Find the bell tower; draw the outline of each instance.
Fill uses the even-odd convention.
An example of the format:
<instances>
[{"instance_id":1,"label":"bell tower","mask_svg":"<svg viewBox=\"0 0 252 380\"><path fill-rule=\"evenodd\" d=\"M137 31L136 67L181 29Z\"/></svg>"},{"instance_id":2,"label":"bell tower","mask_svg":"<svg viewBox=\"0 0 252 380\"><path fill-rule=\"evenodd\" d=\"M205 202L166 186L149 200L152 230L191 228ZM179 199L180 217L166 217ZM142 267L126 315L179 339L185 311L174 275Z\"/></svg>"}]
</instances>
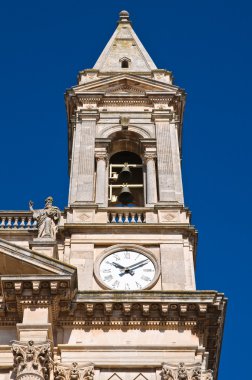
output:
<instances>
[{"instance_id":1,"label":"bell tower","mask_svg":"<svg viewBox=\"0 0 252 380\"><path fill-rule=\"evenodd\" d=\"M60 229L64 247L62 260L76 267L78 272L78 289L69 313L62 311L57 321L58 327L55 334L61 364L76 362L80 365L89 362L94 363L96 380L145 380L206 380L217 379L217 375L224 321L226 300L222 294L215 291L196 291L195 274L197 232L190 220L191 214L184 204L181 170L181 140L185 99L185 91L173 84L172 73L166 70L158 69L133 30L128 12L122 11L115 31L93 68L81 71L78 76L78 84L67 91L65 97L68 121L70 189L68 206Z\"/></svg>"}]
</instances>

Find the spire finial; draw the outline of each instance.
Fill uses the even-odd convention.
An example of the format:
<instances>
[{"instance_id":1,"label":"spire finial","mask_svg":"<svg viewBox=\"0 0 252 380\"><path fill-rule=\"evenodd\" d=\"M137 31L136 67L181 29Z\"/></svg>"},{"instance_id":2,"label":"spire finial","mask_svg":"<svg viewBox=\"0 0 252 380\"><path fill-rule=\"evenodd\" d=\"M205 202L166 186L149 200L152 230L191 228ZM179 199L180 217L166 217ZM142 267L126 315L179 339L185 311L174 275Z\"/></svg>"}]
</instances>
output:
<instances>
[{"instance_id":1,"label":"spire finial","mask_svg":"<svg viewBox=\"0 0 252 380\"><path fill-rule=\"evenodd\" d=\"M122 23L130 23L129 14L129 12L125 10L122 10L119 14L119 21L117 22Z\"/></svg>"}]
</instances>

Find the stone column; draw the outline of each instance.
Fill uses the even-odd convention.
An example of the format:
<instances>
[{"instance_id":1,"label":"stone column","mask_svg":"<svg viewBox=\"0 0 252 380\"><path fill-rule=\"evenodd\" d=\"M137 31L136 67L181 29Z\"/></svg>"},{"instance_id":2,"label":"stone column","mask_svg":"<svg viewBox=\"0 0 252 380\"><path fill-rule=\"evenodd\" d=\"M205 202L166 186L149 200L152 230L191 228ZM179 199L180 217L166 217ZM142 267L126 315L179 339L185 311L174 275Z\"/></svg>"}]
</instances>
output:
<instances>
[{"instance_id":1,"label":"stone column","mask_svg":"<svg viewBox=\"0 0 252 380\"><path fill-rule=\"evenodd\" d=\"M16 341L12 344L13 362L14 371L16 380L48 380L50 377L50 371L52 367L52 355L50 342L49 341L39 344L35 344L32 340L27 343L24 343Z\"/></svg>"},{"instance_id":2,"label":"stone column","mask_svg":"<svg viewBox=\"0 0 252 380\"><path fill-rule=\"evenodd\" d=\"M69 204L77 203L86 204L94 203L94 163L95 143L96 123L98 119L98 112L94 111L87 113L81 113L79 116L79 120L76 122L76 126L72 150L72 160L70 177L70 181Z\"/></svg>"},{"instance_id":3,"label":"stone column","mask_svg":"<svg viewBox=\"0 0 252 380\"><path fill-rule=\"evenodd\" d=\"M177 127L175 122L173 122L172 115L166 113L154 112L153 117L156 127L157 154L158 170L159 196L159 202L177 202L182 203L184 202L183 197L182 180L180 162L179 141L178 143Z\"/></svg>"},{"instance_id":4,"label":"stone column","mask_svg":"<svg viewBox=\"0 0 252 380\"><path fill-rule=\"evenodd\" d=\"M96 150L96 154L95 154L97 166L96 175L96 203L101 204L99 205L105 206L105 198L106 190L105 192L106 182L106 172L107 154L106 149L98 149L100 150Z\"/></svg>"},{"instance_id":5,"label":"stone column","mask_svg":"<svg viewBox=\"0 0 252 380\"><path fill-rule=\"evenodd\" d=\"M155 162L156 154L155 152L151 152L145 151L144 158L145 158L146 168L146 182L147 188L146 195L147 204L153 204L157 203L157 194L156 171Z\"/></svg>"}]
</instances>

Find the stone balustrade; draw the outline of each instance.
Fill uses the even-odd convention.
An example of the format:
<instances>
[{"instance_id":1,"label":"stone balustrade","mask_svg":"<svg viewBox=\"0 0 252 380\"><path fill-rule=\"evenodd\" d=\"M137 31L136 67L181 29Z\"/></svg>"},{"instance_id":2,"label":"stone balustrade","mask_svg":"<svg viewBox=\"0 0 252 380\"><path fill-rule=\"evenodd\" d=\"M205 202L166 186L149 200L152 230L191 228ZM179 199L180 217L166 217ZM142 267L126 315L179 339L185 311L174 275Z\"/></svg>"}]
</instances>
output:
<instances>
[{"instance_id":1,"label":"stone balustrade","mask_svg":"<svg viewBox=\"0 0 252 380\"><path fill-rule=\"evenodd\" d=\"M0 229L33 229L37 228L37 222L33 219L32 214L31 212L27 211L0 211Z\"/></svg>"},{"instance_id":2,"label":"stone balustrade","mask_svg":"<svg viewBox=\"0 0 252 380\"><path fill-rule=\"evenodd\" d=\"M107 213L108 218L107 222L110 223L118 223L122 224L135 223L146 223L146 215L144 211L146 209L142 208L118 208L109 210Z\"/></svg>"}]
</instances>

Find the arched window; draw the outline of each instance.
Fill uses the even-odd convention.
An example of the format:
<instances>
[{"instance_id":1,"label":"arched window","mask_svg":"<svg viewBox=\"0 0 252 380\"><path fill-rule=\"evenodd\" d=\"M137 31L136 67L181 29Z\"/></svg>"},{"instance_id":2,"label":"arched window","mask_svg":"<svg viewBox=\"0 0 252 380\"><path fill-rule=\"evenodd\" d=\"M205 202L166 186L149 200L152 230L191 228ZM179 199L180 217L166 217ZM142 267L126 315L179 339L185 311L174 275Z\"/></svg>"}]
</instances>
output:
<instances>
[{"instance_id":1,"label":"arched window","mask_svg":"<svg viewBox=\"0 0 252 380\"><path fill-rule=\"evenodd\" d=\"M130 66L131 60L129 58L125 57L121 58L119 61L121 64L121 68L129 68Z\"/></svg>"},{"instance_id":2,"label":"arched window","mask_svg":"<svg viewBox=\"0 0 252 380\"><path fill-rule=\"evenodd\" d=\"M129 66L129 62L127 60L123 60L121 63L121 67L124 68L128 68Z\"/></svg>"},{"instance_id":3,"label":"arched window","mask_svg":"<svg viewBox=\"0 0 252 380\"><path fill-rule=\"evenodd\" d=\"M122 151L112 155L109 164L109 200L110 206L121 207L132 207L136 206L140 207L144 205L143 186L143 169L142 160L140 156L132 152L126 151Z\"/></svg>"}]
</instances>

